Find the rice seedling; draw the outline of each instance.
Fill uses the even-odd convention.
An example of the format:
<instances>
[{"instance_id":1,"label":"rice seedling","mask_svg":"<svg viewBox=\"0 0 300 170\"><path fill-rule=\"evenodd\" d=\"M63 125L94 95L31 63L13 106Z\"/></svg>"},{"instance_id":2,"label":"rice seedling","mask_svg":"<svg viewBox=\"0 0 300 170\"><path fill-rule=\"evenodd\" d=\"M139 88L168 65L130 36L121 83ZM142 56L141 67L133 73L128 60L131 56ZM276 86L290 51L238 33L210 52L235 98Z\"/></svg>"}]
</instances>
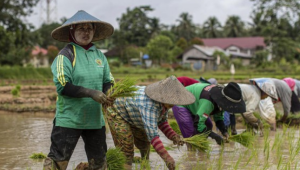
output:
<instances>
[{"instance_id":1,"label":"rice seedling","mask_svg":"<svg viewBox=\"0 0 300 170\"><path fill-rule=\"evenodd\" d=\"M295 165L294 169L297 169L298 162L295 162Z\"/></svg>"},{"instance_id":2,"label":"rice seedling","mask_svg":"<svg viewBox=\"0 0 300 170\"><path fill-rule=\"evenodd\" d=\"M253 149L250 151L252 151L250 156L246 163L247 166L253 158L255 158L256 155L257 157L257 150L255 148L251 148Z\"/></svg>"},{"instance_id":3,"label":"rice seedling","mask_svg":"<svg viewBox=\"0 0 300 170\"><path fill-rule=\"evenodd\" d=\"M198 134L188 138L184 138L183 140L194 148L200 151L207 152L211 150L210 143L207 138L208 137L208 133L201 133L203 134Z\"/></svg>"},{"instance_id":4,"label":"rice seedling","mask_svg":"<svg viewBox=\"0 0 300 170\"><path fill-rule=\"evenodd\" d=\"M228 138L231 141L237 142L246 147L248 147L253 144L253 142L255 138L255 136L250 132L245 132L241 133L237 135L233 135Z\"/></svg>"},{"instance_id":5,"label":"rice seedling","mask_svg":"<svg viewBox=\"0 0 300 170\"><path fill-rule=\"evenodd\" d=\"M241 159L244 157L240 155L237 161L234 166L234 169L237 170L241 161Z\"/></svg>"},{"instance_id":6,"label":"rice seedling","mask_svg":"<svg viewBox=\"0 0 300 170\"><path fill-rule=\"evenodd\" d=\"M125 170L125 168L124 166L126 162L126 158L124 154L121 150L120 148L109 148L107 151L106 155L107 163L107 169L110 170L114 170L118 169L121 170Z\"/></svg>"},{"instance_id":7,"label":"rice seedling","mask_svg":"<svg viewBox=\"0 0 300 170\"><path fill-rule=\"evenodd\" d=\"M266 161L263 167L263 170L267 170L269 168L269 164L268 161Z\"/></svg>"},{"instance_id":8,"label":"rice seedling","mask_svg":"<svg viewBox=\"0 0 300 170\"><path fill-rule=\"evenodd\" d=\"M139 89L135 86L137 80L126 78L115 82L113 86L107 91L107 96L112 98L123 97L131 97L135 96L135 93L133 93Z\"/></svg>"},{"instance_id":9,"label":"rice seedling","mask_svg":"<svg viewBox=\"0 0 300 170\"><path fill-rule=\"evenodd\" d=\"M222 144L220 155L219 153L219 157L217 167L218 170L222 170L223 168L223 160L224 150L225 146L223 145Z\"/></svg>"},{"instance_id":10,"label":"rice seedling","mask_svg":"<svg viewBox=\"0 0 300 170\"><path fill-rule=\"evenodd\" d=\"M281 135L279 132L276 132L274 142L271 150L273 150L279 143Z\"/></svg>"},{"instance_id":11,"label":"rice seedling","mask_svg":"<svg viewBox=\"0 0 300 170\"><path fill-rule=\"evenodd\" d=\"M279 169L281 165L282 161L282 155L281 155L278 162L277 167L277 169Z\"/></svg>"},{"instance_id":12,"label":"rice seedling","mask_svg":"<svg viewBox=\"0 0 300 170\"><path fill-rule=\"evenodd\" d=\"M34 153L29 157L32 159L45 159L46 157L46 155L45 154L41 152L42 153Z\"/></svg>"},{"instance_id":13,"label":"rice seedling","mask_svg":"<svg viewBox=\"0 0 300 170\"><path fill-rule=\"evenodd\" d=\"M264 132L265 136L264 134L264 152L265 154L267 148L269 150L270 149L270 145L269 134L270 130L265 129Z\"/></svg>"}]
</instances>

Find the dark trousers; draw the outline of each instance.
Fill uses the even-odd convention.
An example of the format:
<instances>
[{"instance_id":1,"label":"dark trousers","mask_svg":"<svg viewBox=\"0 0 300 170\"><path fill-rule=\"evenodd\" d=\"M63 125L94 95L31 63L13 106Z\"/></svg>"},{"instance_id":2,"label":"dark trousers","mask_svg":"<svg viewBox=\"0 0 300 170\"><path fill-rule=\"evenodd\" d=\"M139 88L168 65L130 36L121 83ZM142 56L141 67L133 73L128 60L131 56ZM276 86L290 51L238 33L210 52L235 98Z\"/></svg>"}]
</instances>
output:
<instances>
[{"instance_id":1,"label":"dark trousers","mask_svg":"<svg viewBox=\"0 0 300 170\"><path fill-rule=\"evenodd\" d=\"M233 114L229 114L230 116L230 124L231 126L235 126L236 124L236 120L234 112Z\"/></svg>"},{"instance_id":2,"label":"dark trousers","mask_svg":"<svg viewBox=\"0 0 300 170\"><path fill-rule=\"evenodd\" d=\"M107 150L106 140L105 127L102 127L102 129L75 129L55 126L55 119L54 124L51 136L51 142L50 152L47 156L57 163L65 161L69 161L72 155L78 141L81 135L85 145L85 149L90 168L93 167L92 169L97 169L101 168L106 161L106 157L105 157Z\"/></svg>"}]
</instances>

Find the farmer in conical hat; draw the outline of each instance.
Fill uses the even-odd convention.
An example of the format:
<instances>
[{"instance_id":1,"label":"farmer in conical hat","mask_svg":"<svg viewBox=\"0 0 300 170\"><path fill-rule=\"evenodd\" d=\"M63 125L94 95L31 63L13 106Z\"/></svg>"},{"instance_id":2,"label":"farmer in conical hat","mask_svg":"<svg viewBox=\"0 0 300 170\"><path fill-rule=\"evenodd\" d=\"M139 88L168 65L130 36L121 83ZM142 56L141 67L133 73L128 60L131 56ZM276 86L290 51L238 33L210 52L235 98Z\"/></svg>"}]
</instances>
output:
<instances>
[{"instance_id":1,"label":"farmer in conical hat","mask_svg":"<svg viewBox=\"0 0 300 170\"><path fill-rule=\"evenodd\" d=\"M249 127L258 129L262 130L263 126L261 120L254 116L254 112L259 108L259 112L261 117L268 122L271 126L272 130L276 130L275 110L271 108L273 106L271 98L274 100L277 100L277 94L276 90L275 85L270 79L258 78L260 79L250 79L250 84L237 84L240 86L242 93L243 99L246 105L246 111L242 113L241 113L246 122L249 126ZM261 100L265 100L263 102L266 108L262 109L261 108ZM232 131L236 128L232 126ZM272 97L268 99L265 99L269 97ZM262 132L261 135L263 134Z\"/></svg>"},{"instance_id":2,"label":"farmer in conical hat","mask_svg":"<svg viewBox=\"0 0 300 170\"><path fill-rule=\"evenodd\" d=\"M53 38L59 41L68 43L59 53L53 62L51 68L53 75L53 80L57 90L58 96L56 106L56 113L53 127L51 135L51 143L50 152L44 162L44 170L57 169L62 170L66 170L70 159L77 143L81 136L85 144L85 149L89 165L89 170L97 170L106 168L106 156L107 147L106 143L105 124L102 112L102 104L108 104L112 102L106 98L105 91L111 87L114 81L106 58L95 46L92 42L101 40L106 38L113 34L114 29L111 24L102 21L81 10L69 19L61 26L53 30L51 34Z\"/></svg>"},{"instance_id":3,"label":"farmer in conical hat","mask_svg":"<svg viewBox=\"0 0 300 170\"><path fill-rule=\"evenodd\" d=\"M224 142L223 138L219 135L207 127L205 123L207 119L212 114L217 127L221 132L222 134L227 140L229 136L226 128L224 122L223 111L226 111L234 113L240 113L245 111L245 104L242 98L240 87L235 82L231 82L226 86L213 85L205 83L197 83L186 87L187 90L193 94L196 99L194 103L187 105L178 105L173 107L173 113L175 117L184 138L190 137L199 133L208 133L209 137L213 138L220 145ZM181 119L185 115L190 115L189 119Z\"/></svg>"},{"instance_id":4,"label":"farmer in conical hat","mask_svg":"<svg viewBox=\"0 0 300 170\"><path fill-rule=\"evenodd\" d=\"M168 111L173 105L187 105L192 103L195 101L195 97L188 91L182 85L174 75L161 81L146 86L139 86L139 89L134 97L125 97L117 98L114 103L113 106L107 109L107 117L112 136L116 147L120 147L126 156L128 169L132 164L134 153L134 144L140 151L142 159L149 159L150 143L156 151L165 162L169 170L175 170L175 161L164 147L157 130L160 129L168 139L172 140L174 144L180 145L184 144L180 137L170 126L167 121Z\"/></svg>"}]
</instances>

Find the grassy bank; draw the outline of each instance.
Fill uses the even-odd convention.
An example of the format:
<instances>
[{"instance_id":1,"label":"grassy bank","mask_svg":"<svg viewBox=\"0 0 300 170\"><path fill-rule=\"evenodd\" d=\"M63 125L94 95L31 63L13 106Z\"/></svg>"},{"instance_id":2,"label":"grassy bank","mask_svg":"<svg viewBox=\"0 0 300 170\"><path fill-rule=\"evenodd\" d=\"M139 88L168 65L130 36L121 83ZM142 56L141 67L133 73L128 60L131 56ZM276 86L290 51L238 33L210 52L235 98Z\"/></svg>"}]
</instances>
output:
<instances>
[{"instance_id":1,"label":"grassy bank","mask_svg":"<svg viewBox=\"0 0 300 170\"><path fill-rule=\"evenodd\" d=\"M230 70L223 70L204 72L200 72L192 71L189 69L183 69L175 70L168 68L163 68L159 67L146 69L138 67L112 67L111 71L115 79L121 79L127 77L135 79L140 83L147 82L151 82L163 79L171 75L180 76L186 76L197 79L201 76L207 79L213 77L217 79L219 83L227 83L230 81L234 81L243 83L247 83L249 79L253 78L266 77L271 77L281 79L286 77L290 77L300 79L300 75L296 71L287 73L277 69L249 69L245 68L237 70L236 69L236 73L233 77L229 71ZM1 81L0 83L2 86L6 85L25 84L30 84L47 85L52 84L52 74L50 68L44 68L22 67L15 66L11 67L7 66L2 66L0 69L0 77Z\"/></svg>"}]
</instances>

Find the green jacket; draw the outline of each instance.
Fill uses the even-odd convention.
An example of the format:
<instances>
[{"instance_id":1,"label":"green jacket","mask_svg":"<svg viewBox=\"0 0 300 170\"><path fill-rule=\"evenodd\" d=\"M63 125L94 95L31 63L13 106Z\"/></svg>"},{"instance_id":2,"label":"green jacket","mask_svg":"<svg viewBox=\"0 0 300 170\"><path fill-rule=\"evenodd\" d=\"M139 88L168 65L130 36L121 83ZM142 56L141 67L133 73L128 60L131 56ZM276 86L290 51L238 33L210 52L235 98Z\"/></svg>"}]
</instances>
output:
<instances>
[{"instance_id":1,"label":"green jacket","mask_svg":"<svg viewBox=\"0 0 300 170\"><path fill-rule=\"evenodd\" d=\"M62 95L62 92L67 82L71 83L75 85L97 90L102 91L103 83L112 82L113 80L107 60L103 53L101 51L97 50L95 46L93 46L86 50L80 46L74 43L70 43L69 47L73 48L73 59L69 54L61 53L56 57L51 66L51 68L53 75L53 80L57 90L58 96L56 104L56 126L79 129L99 129L106 125L105 124L102 111L102 105L90 98L75 98Z\"/></svg>"},{"instance_id":2,"label":"green jacket","mask_svg":"<svg viewBox=\"0 0 300 170\"><path fill-rule=\"evenodd\" d=\"M195 96L196 100L195 102L189 105L180 106L189 110L193 115L197 115L199 116L199 120L197 130L198 132L202 132L206 127L205 122L207 120L208 116L213 115L214 120L215 122L219 120L224 120L223 111L219 111L218 109L215 109L215 107L213 103L211 98L210 98L208 93L209 91L209 89L207 89L209 85L210 84L202 83L196 83L192 85L186 87L186 89L190 92ZM200 96L203 91L204 89L206 93L206 97L205 98Z\"/></svg>"}]
</instances>

